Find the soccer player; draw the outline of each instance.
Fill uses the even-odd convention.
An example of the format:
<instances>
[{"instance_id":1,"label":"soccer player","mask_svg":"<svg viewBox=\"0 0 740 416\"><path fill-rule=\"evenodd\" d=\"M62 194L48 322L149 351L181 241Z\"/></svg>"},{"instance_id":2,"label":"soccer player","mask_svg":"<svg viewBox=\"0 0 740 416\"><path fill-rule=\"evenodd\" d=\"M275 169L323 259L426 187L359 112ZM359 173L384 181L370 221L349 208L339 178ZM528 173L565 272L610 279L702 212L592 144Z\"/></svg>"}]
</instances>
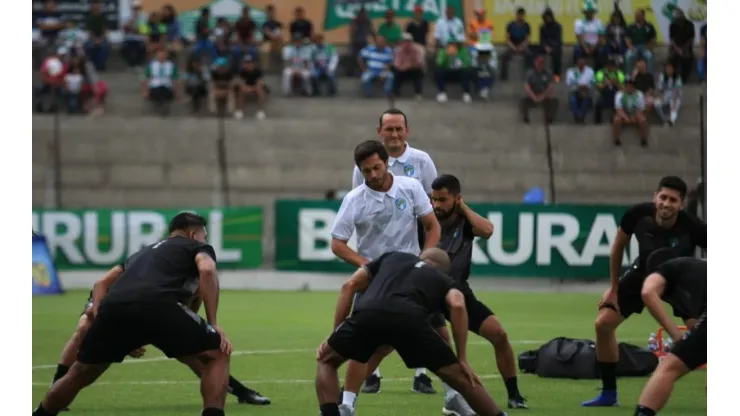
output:
<instances>
[{"instance_id":1,"label":"soccer player","mask_svg":"<svg viewBox=\"0 0 740 416\"><path fill-rule=\"evenodd\" d=\"M403 176L416 179L421 183L427 195L431 194L431 183L437 176L437 171L434 163L429 155L425 152L408 145L407 140L410 132L406 115L401 110L393 108L383 112L379 118L377 133L384 145L389 156L388 161L388 169L394 176ZM428 394L435 394L431 379L427 376L424 368L416 369L411 391ZM381 375L378 367L365 381L361 391L366 394L379 393L381 385ZM364 184L365 179L359 167L355 165L353 170L352 185L353 189ZM424 247L425 237L422 224L419 224L419 246ZM444 318L435 317L435 323L441 326L445 325ZM445 331L442 335L449 339L445 326ZM374 357L379 360L384 357Z\"/></svg>"},{"instance_id":2,"label":"soccer player","mask_svg":"<svg viewBox=\"0 0 740 416\"><path fill-rule=\"evenodd\" d=\"M707 363L707 333L706 320L707 298L707 265L706 260L689 257L682 257L662 262L663 259L654 259L656 251L649 262L660 264L655 272L649 275L643 286L642 296L646 306L656 320L670 335L672 339L677 341L673 348L661 361L658 367L645 386L634 414L636 416L653 416L664 407L670 396L675 382L689 372ZM686 315L698 318L694 326L682 335L665 311L661 302L661 298Z\"/></svg>"},{"instance_id":3,"label":"soccer player","mask_svg":"<svg viewBox=\"0 0 740 416\"><path fill-rule=\"evenodd\" d=\"M100 280L95 283L78 322L76 330L64 348L52 384L64 376L75 361L80 345L92 323L92 315L93 305L100 302L120 276L124 270L124 264L113 266ZM239 404L269 405L271 401L257 392L245 386L233 377L229 375L229 393L237 397ZM197 360L182 358L178 360L186 365L200 378L205 367L203 363ZM187 306L192 311L197 314L202 304L201 298L196 295ZM139 348L128 355L134 358L141 358L145 352L145 348Z\"/></svg>"},{"instance_id":4,"label":"soccer player","mask_svg":"<svg viewBox=\"0 0 740 416\"><path fill-rule=\"evenodd\" d=\"M526 409L527 405L518 388L516 363L514 353L506 332L497 318L487 306L477 299L468 283L472 261L473 246L475 237L486 239L490 238L494 230L493 224L487 219L476 213L465 204L461 192L461 184L455 176L444 173L432 182L432 203L442 230L438 247L446 251L452 262L450 276L456 281L465 297L468 319L469 330L489 341L494 348L498 370L502 377L508 393L508 407L514 409ZM445 410L452 411L445 405Z\"/></svg>"},{"instance_id":5,"label":"soccer player","mask_svg":"<svg viewBox=\"0 0 740 416\"><path fill-rule=\"evenodd\" d=\"M322 416L351 416L355 411L344 404L337 406L335 394L339 386L337 370L348 359L366 363L380 346L389 345L396 349L409 368L425 367L435 373L446 383L458 390L479 416L506 416L487 392L467 362L466 351L468 323L464 297L453 280L444 273L450 269L449 258L443 250L433 248L422 251L421 257L401 252L388 252L359 268L343 286L338 300L334 320L335 332L317 348L317 362L316 390ZM429 323L429 316L436 313L449 314L457 355ZM348 317L355 292L365 292L355 303L352 315Z\"/></svg>"},{"instance_id":6,"label":"soccer player","mask_svg":"<svg viewBox=\"0 0 740 416\"><path fill-rule=\"evenodd\" d=\"M228 383L229 359L232 349L230 341L218 326L217 315L219 289L214 248L206 243L206 219L191 213L180 213L171 220L169 238L144 248L128 259L123 272L101 301L93 303L91 312L93 321L80 346L76 361L65 375L55 382L32 415L37 416L52 416L68 406L82 389L93 383L115 362L121 362L130 352L149 344L161 350L170 358L194 359L205 363L200 385L204 404L201 416L223 416ZM191 300L199 286L208 320L201 320L183 305Z\"/></svg>"},{"instance_id":7,"label":"soccer player","mask_svg":"<svg viewBox=\"0 0 740 416\"><path fill-rule=\"evenodd\" d=\"M581 403L587 407L610 406L618 405L618 399L615 370L619 357L619 353L615 333L618 326L632 314L642 312L644 305L641 295L644 280L647 276L647 260L651 253L660 248L672 248L680 256L693 256L697 246L706 249L707 241L707 225L682 210L687 187L684 181L674 175L661 178L651 203L638 204L630 208L623 216L611 249L610 264L610 288L605 292L599 305L599 313L595 322L596 340L596 355L602 379L603 388L601 394L594 399ZM636 236L639 246L639 255L627 272L619 278L624 251L628 245L632 234ZM682 315L680 311L674 309L674 315L683 319L691 327L691 317Z\"/></svg>"}]
</instances>

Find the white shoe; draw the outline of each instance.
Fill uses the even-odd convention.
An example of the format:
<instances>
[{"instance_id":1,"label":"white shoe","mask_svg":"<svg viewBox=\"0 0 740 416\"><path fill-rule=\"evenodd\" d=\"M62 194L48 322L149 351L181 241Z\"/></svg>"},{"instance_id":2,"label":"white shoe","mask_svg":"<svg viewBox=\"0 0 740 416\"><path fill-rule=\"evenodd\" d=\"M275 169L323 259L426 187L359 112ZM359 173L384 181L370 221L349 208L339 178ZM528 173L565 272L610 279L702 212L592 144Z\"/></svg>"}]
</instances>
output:
<instances>
[{"instance_id":1,"label":"white shoe","mask_svg":"<svg viewBox=\"0 0 740 416\"><path fill-rule=\"evenodd\" d=\"M259 120L264 120L266 117L266 115L264 111L260 110L255 114L255 117Z\"/></svg>"},{"instance_id":2,"label":"white shoe","mask_svg":"<svg viewBox=\"0 0 740 416\"><path fill-rule=\"evenodd\" d=\"M677 112L675 111L671 111L670 116L670 122L673 126L677 120Z\"/></svg>"},{"instance_id":3,"label":"white shoe","mask_svg":"<svg viewBox=\"0 0 740 416\"><path fill-rule=\"evenodd\" d=\"M472 102L472 98L470 94L466 93L464 93L463 96L463 102L467 103L471 103Z\"/></svg>"},{"instance_id":4,"label":"white shoe","mask_svg":"<svg viewBox=\"0 0 740 416\"><path fill-rule=\"evenodd\" d=\"M353 408L348 405L344 404L340 404L339 406L339 410L340 416L355 416L356 414L354 408Z\"/></svg>"},{"instance_id":5,"label":"white shoe","mask_svg":"<svg viewBox=\"0 0 740 416\"><path fill-rule=\"evenodd\" d=\"M484 88L480 90L479 94L481 99L482 99L487 101L489 98L489 94L490 92L488 88Z\"/></svg>"},{"instance_id":6,"label":"white shoe","mask_svg":"<svg viewBox=\"0 0 740 416\"><path fill-rule=\"evenodd\" d=\"M243 119L244 115L242 111L240 110L236 110L234 114L235 119L239 120Z\"/></svg>"},{"instance_id":7,"label":"white shoe","mask_svg":"<svg viewBox=\"0 0 740 416\"><path fill-rule=\"evenodd\" d=\"M443 103L448 101L447 93L441 92L437 94L437 100L439 103Z\"/></svg>"}]
</instances>

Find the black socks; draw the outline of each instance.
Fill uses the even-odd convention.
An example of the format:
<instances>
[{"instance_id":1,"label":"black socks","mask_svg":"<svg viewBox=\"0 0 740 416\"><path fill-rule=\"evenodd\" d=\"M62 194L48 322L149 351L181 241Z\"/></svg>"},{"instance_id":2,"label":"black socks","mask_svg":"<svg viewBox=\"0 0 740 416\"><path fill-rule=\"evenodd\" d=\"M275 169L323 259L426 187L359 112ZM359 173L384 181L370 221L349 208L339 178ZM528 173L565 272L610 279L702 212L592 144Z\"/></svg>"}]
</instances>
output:
<instances>
[{"instance_id":1,"label":"black socks","mask_svg":"<svg viewBox=\"0 0 740 416\"><path fill-rule=\"evenodd\" d=\"M601 372L601 376L604 390L614 391L617 389L616 380L616 363L612 363L598 362Z\"/></svg>"},{"instance_id":2,"label":"black socks","mask_svg":"<svg viewBox=\"0 0 740 416\"><path fill-rule=\"evenodd\" d=\"M248 393L248 389L240 382L236 379L230 375L229 378L229 393L230 393L237 397L243 397Z\"/></svg>"},{"instance_id":3,"label":"black socks","mask_svg":"<svg viewBox=\"0 0 740 416\"><path fill-rule=\"evenodd\" d=\"M33 411L32 416L57 416L56 412L53 413L45 410L43 407L42 403L40 403L37 408L37 409Z\"/></svg>"},{"instance_id":4,"label":"black socks","mask_svg":"<svg viewBox=\"0 0 740 416\"><path fill-rule=\"evenodd\" d=\"M202 416L225 416L225 413L223 409L211 408L204 408L202 412Z\"/></svg>"},{"instance_id":5,"label":"black socks","mask_svg":"<svg viewBox=\"0 0 740 416\"><path fill-rule=\"evenodd\" d=\"M643 406L637 405L635 411L634 416L655 416L656 412L653 410L649 408Z\"/></svg>"},{"instance_id":6,"label":"black socks","mask_svg":"<svg viewBox=\"0 0 740 416\"><path fill-rule=\"evenodd\" d=\"M324 404L320 405L320 412L321 416L340 416L338 404L334 403L326 403L328 404Z\"/></svg>"},{"instance_id":7,"label":"black socks","mask_svg":"<svg viewBox=\"0 0 740 416\"><path fill-rule=\"evenodd\" d=\"M504 381L507 391L509 399L510 398L520 398L520 393L518 389L518 386L517 377L515 376L508 379L505 379Z\"/></svg>"},{"instance_id":8,"label":"black socks","mask_svg":"<svg viewBox=\"0 0 740 416\"><path fill-rule=\"evenodd\" d=\"M62 364L58 364L52 383L52 385L57 381L67 374L69 367L66 366Z\"/></svg>"}]
</instances>

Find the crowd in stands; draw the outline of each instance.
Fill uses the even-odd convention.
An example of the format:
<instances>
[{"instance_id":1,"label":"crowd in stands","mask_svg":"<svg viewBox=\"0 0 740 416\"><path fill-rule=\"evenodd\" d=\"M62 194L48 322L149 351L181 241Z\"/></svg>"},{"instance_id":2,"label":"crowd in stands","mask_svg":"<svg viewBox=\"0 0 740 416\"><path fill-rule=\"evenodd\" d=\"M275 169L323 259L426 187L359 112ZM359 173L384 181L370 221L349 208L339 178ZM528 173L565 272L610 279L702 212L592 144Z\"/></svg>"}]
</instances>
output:
<instances>
[{"instance_id":1,"label":"crowd in stands","mask_svg":"<svg viewBox=\"0 0 740 416\"><path fill-rule=\"evenodd\" d=\"M435 79L438 103L448 101L447 88L452 83L461 85L463 102L471 102L475 94L485 100L493 94L495 79L508 80L512 56L521 55L526 82L521 105L523 122L529 122L530 107L543 107L547 121L554 120L560 99L566 98L575 123L584 123L592 110L595 123L601 123L607 110L614 129L614 142L618 145L621 126L633 124L639 128L643 144L647 144L648 116L654 113L659 121L671 125L678 119L682 87L695 66L701 82L706 78L706 24L701 30L702 44L696 57L694 51L694 26L678 8L669 29L669 57L654 77L657 32L642 10L636 10L633 23L627 23L621 11L616 7L607 23L599 20L592 2L586 2L582 17L574 25L577 42L573 49L572 64L564 72L568 97L557 97L554 87L563 75L563 29L550 9L543 11L538 45L530 42L531 30L522 7L505 29L507 40L499 60L493 42L493 26L480 8L466 26L451 6L435 24L433 34L421 6L415 7L414 16L403 29L390 9L377 29L362 7L350 23L349 48L354 65L347 65L347 75L357 76L367 98L379 93L391 100L401 95L403 86L410 83L418 100L422 95L426 77ZM140 0L133 0L132 18L123 25L124 37L121 52L129 67L142 70L142 94L157 107L166 111L174 100L188 100L194 113L206 107L212 112L226 112L242 119L247 98L254 97L258 104L257 118L265 118L265 104L270 93L263 79L263 71L273 66L282 67L282 93L286 96L336 95L338 88L339 53L306 18L303 7L297 7L287 28L276 19L274 6L266 7L267 21L258 28L246 6L235 23L220 17L213 22L208 8L203 8L194 28L195 39L184 39L175 7L170 5L144 16ZM110 49L105 21L97 4L93 3L84 31L58 18L51 0L39 25L45 44L53 48L42 66L40 95L59 90L71 113L92 107L101 112L107 88L96 73L105 70ZM191 44L183 72L178 67L179 57L185 44Z\"/></svg>"}]
</instances>

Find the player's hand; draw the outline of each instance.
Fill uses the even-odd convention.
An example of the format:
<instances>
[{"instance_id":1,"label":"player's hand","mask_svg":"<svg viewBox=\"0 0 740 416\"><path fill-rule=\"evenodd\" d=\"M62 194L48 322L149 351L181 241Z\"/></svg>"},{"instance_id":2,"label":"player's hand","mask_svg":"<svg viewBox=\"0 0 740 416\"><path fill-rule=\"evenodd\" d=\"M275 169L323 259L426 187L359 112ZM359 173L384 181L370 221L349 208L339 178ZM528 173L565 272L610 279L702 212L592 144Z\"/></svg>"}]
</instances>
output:
<instances>
[{"instance_id":1,"label":"player's hand","mask_svg":"<svg viewBox=\"0 0 740 416\"><path fill-rule=\"evenodd\" d=\"M606 305L610 305L614 307L618 313L619 310L617 290L615 290L610 287L610 288L606 290L599 303L599 307L602 307Z\"/></svg>"},{"instance_id":2,"label":"player's hand","mask_svg":"<svg viewBox=\"0 0 740 416\"><path fill-rule=\"evenodd\" d=\"M468 361L460 361L461 368L469 381L473 387L478 387L476 386L482 385L480 378L475 374L467 362Z\"/></svg>"},{"instance_id":3,"label":"player's hand","mask_svg":"<svg viewBox=\"0 0 740 416\"><path fill-rule=\"evenodd\" d=\"M328 357L331 350L330 346L328 344L327 340L324 340L320 345L317 350L316 355L316 360L319 362L323 362Z\"/></svg>"},{"instance_id":4,"label":"player's hand","mask_svg":"<svg viewBox=\"0 0 740 416\"><path fill-rule=\"evenodd\" d=\"M137 359L143 357L146 352L146 350L144 347L140 347L130 353L129 354L130 357Z\"/></svg>"},{"instance_id":5,"label":"player's hand","mask_svg":"<svg viewBox=\"0 0 740 416\"><path fill-rule=\"evenodd\" d=\"M221 328L217 326L213 326L214 330L219 334L221 340L220 349L225 355L230 356L233 350L232 344L224 332Z\"/></svg>"}]
</instances>

